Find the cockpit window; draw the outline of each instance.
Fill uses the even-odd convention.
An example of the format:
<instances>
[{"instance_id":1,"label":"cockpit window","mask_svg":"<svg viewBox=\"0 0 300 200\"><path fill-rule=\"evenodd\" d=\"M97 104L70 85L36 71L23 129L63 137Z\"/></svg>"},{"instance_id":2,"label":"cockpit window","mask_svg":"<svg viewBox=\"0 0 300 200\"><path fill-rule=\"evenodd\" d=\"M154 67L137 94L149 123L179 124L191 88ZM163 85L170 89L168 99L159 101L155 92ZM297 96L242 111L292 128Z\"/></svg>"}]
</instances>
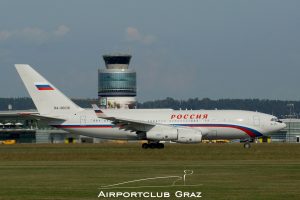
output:
<instances>
[{"instance_id":1,"label":"cockpit window","mask_svg":"<svg viewBox=\"0 0 300 200\"><path fill-rule=\"evenodd\" d=\"M271 118L271 121L278 122L278 123L282 123L282 121L281 121L277 118Z\"/></svg>"}]
</instances>

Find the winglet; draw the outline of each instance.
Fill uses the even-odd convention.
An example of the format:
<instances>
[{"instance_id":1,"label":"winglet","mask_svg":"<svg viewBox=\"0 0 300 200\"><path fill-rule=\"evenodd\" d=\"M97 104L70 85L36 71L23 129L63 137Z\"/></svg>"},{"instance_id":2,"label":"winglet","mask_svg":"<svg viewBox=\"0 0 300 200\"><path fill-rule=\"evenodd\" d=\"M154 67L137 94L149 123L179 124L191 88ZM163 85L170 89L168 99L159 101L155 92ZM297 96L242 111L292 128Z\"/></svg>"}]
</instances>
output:
<instances>
[{"instance_id":1,"label":"winglet","mask_svg":"<svg viewBox=\"0 0 300 200\"><path fill-rule=\"evenodd\" d=\"M92 104L92 107L97 116L98 117L102 118L107 116L103 113L103 112L96 104Z\"/></svg>"},{"instance_id":2,"label":"winglet","mask_svg":"<svg viewBox=\"0 0 300 200\"><path fill-rule=\"evenodd\" d=\"M92 106L93 110L97 113L103 113L100 109L96 104L92 104Z\"/></svg>"}]
</instances>

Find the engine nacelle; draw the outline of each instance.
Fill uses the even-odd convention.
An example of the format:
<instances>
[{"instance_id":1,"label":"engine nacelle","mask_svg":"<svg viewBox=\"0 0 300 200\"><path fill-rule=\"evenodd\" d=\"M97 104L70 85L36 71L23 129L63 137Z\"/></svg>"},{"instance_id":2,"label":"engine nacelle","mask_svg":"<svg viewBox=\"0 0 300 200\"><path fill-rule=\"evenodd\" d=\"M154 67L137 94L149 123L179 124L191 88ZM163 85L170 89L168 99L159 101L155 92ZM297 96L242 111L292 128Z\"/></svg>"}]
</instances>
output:
<instances>
[{"instance_id":1,"label":"engine nacelle","mask_svg":"<svg viewBox=\"0 0 300 200\"><path fill-rule=\"evenodd\" d=\"M146 133L146 138L150 140L154 140L161 141L161 140L166 141L170 141L177 140L178 132L177 134L177 129L172 127L162 126L157 125L157 126L154 127Z\"/></svg>"},{"instance_id":2,"label":"engine nacelle","mask_svg":"<svg viewBox=\"0 0 300 200\"><path fill-rule=\"evenodd\" d=\"M173 142L184 143L198 143L202 141L202 134L200 130L192 129L180 129L179 127L178 132L178 139L175 141Z\"/></svg>"},{"instance_id":3,"label":"engine nacelle","mask_svg":"<svg viewBox=\"0 0 300 200\"><path fill-rule=\"evenodd\" d=\"M146 137L148 140L165 141L171 141L181 143L197 143L202 141L202 134L200 130L198 130L190 128L179 128L173 127L161 126L157 125L150 130L146 133Z\"/></svg>"}]
</instances>

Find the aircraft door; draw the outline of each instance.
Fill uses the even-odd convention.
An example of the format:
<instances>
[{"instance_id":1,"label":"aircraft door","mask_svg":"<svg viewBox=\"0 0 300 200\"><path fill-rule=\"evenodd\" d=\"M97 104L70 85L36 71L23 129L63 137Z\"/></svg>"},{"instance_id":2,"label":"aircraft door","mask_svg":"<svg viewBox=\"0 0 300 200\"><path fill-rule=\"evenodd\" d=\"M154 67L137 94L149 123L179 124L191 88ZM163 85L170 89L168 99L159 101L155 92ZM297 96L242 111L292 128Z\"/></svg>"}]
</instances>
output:
<instances>
[{"instance_id":1,"label":"aircraft door","mask_svg":"<svg viewBox=\"0 0 300 200\"><path fill-rule=\"evenodd\" d=\"M216 140L217 138L217 130L213 129L215 130L211 130L207 133L209 134L207 135L209 140Z\"/></svg>"},{"instance_id":2,"label":"aircraft door","mask_svg":"<svg viewBox=\"0 0 300 200\"><path fill-rule=\"evenodd\" d=\"M253 125L256 126L260 126L260 117L258 116L253 116Z\"/></svg>"},{"instance_id":3,"label":"aircraft door","mask_svg":"<svg viewBox=\"0 0 300 200\"><path fill-rule=\"evenodd\" d=\"M217 135L217 130L212 130L212 137L216 139L218 138Z\"/></svg>"},{"instance_id":4,"label":"aircraft door","mask_svg":"<svg viewBox=\"0 0 300 200\"><path fill-rule=\"evenodd\" d=\"M86 125L86 116L80 116L80 124L81 126Z\"/></svg>"}]
</instances>

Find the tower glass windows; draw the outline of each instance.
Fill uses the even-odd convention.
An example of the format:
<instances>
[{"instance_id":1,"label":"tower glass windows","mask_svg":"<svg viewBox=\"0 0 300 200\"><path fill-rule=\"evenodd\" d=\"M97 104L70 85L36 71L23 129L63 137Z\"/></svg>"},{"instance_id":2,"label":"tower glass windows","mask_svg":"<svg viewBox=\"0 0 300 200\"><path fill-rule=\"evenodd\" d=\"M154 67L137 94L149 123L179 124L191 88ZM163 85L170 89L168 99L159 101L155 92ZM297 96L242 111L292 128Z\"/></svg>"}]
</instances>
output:
<instances>
[{"instance_id":1,"label":"tower glass windows","mask_svg":"<svg viewBox=\"0 0 300 200\"><path fill-rule=\"evenodd\" d=\"M136 72L132 71L128 72L129 70L126 72L109 72L106 70L100 70L98 75L99 75L98 79L99 83L99 88L98 95L103 97L106 96L136 96Z\"/></svg>"}]
</instances>

